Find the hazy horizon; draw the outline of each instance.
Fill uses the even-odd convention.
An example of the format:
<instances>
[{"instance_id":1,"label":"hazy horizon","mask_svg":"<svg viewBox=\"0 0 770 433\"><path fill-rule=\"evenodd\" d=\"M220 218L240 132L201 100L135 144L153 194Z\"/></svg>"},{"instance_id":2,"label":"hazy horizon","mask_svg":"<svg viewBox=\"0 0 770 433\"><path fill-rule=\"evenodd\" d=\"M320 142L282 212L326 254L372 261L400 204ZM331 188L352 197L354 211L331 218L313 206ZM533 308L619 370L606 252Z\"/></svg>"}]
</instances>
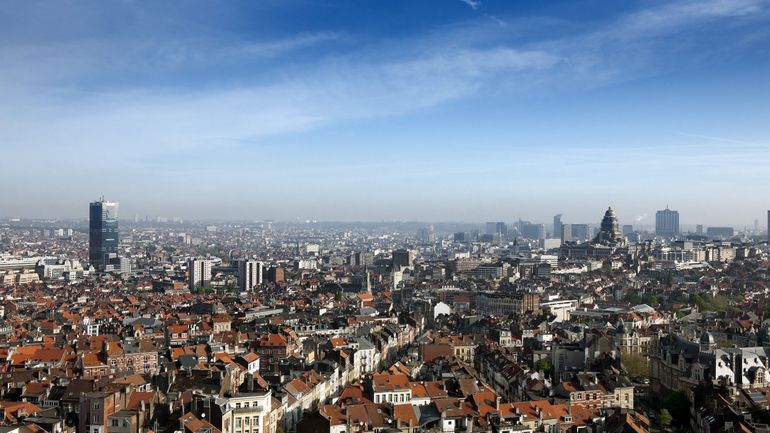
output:
<instances>
[{"instance_id":1,"label":"hazy horizon","mask_svg":"<svg viewBox=\"0 0 770 433\"><path fill-rule=\"evenodd\" d=\"M656 209L678 209L682 225L766 227L770 169L770 0L639 1L595 1L513 2L502 0L311 2L296 0L229 3L227 8L204 1L143 3L124 0L95 2L7 2L0 24L0 216L30 218L86 218L88 203L101 196L121 204L121 219L158 215L189 219L363 221L513 221L519 218L549 224L554 214L563 213L563 222L597 224L609 204L616 210L621 224L653 225Z\"/></svg>"}]
</instances>

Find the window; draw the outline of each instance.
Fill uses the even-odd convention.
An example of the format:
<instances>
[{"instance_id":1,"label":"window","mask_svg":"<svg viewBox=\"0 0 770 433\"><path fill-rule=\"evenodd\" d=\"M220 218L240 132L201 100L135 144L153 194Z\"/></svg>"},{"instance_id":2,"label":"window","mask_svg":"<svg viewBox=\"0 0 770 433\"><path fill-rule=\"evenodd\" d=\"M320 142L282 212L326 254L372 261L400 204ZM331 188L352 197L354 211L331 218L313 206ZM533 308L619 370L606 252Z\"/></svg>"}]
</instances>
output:
<instances>
[{"instance_id":1,"label":"window","mask_svg":"<svg viewBox=\"0 0 770 433\"><path fill-rule=\"evenodd\" d=\"M235 421L235 425L236 429L240 429L242 426L241 418L236 418Z\"/></svg>"}]
</instances>

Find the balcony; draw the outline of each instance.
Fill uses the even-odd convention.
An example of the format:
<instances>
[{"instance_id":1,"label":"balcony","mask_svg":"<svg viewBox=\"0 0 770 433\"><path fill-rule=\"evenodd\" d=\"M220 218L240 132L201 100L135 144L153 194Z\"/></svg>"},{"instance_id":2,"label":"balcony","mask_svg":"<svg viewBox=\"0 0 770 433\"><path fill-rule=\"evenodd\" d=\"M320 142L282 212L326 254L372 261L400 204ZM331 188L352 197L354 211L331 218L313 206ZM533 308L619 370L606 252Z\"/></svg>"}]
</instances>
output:
<instances>
[{"instance_id":1,"label":"balcony","mask_svg":"<svg viewBox=\"0 0 770 433\"><path fill-rule=\"evenodd\" d=\"M239 415L258 415L263 413L264 412L262 407L260 406L251 406L249 407L245 407L235 408L233 409L233 413Z\"/></svg>"}]
</instances>

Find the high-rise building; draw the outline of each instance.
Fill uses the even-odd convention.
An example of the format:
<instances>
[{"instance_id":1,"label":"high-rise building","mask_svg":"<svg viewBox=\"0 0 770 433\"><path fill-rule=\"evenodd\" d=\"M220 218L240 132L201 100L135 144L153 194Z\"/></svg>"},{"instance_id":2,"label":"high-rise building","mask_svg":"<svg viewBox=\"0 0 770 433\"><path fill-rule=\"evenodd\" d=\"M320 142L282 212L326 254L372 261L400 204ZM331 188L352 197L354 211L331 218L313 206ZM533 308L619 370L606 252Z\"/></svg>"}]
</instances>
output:
<instances>
[{"instance_id":1,"label":"high-rise building","mask_svg":"<svg viewBox=\"0 0 770 433\"><path fill-rule=\"evenodd\" d=\"M486 222L486 234L493 235L500 235L500 237L505 238L507 234L507 225L503 222Z\"/></svg>"},{"instance_id":2,"label":"high-rise building","mask_svg":"<svg viewBox=\"0 0 770 433\"><path fill-rule=\"evenodd\" d=\"M374 259L374 255L369 252L356 252L354 255L354 262L355 266L362 267L372 265Z\"/></svg>"},{"instance_id":3,"label":"high-rise building","mask_svg":"<svg viewBox=\"0 0 770 433\"><path fill-rule=\"evenodd\" d=\"M193 259L188 261L188 288L192 291L202 287L206 287L210 285L211 275L211 261L204 259Z\"/></svg>"},{"instance_id":4,"label":"high-rise building","mask_svg":"<svg viewBox=\"0 0 770 433\"><path fill-rule=\"evenodd\" d=\"M255 260L240 260L238 264L239 271L238 275L239 279L239 288L244 291L251 290L263 283L263 263Z\"/></svg>"},{"instance_id":5,"label":"high-rise building","mask_svg":"<svg viewBox=\"0 0 770 433\"><path fill-rule=\"evenodd\" d=\"M573 224L560 224L560 234L561 242L562 244L566 242L571 241L573 240L572 229Z\"/></svg>"},{"instance_id":6,"label":"high-rise building","mask_svg":"<svg viewBox=\"0 0 770 433\"><path fill-rule=\"evenodd\" d=\"M283 267L272 267L267 272L267 280L275 284L285 282L285 275L284 277L285 272Z\"/></svg>"},{"instance_id":7,"label":"high-rise building","mask_svg":"<svg viewBox=\"0 0 770 433\"><path fill-rule=\"evenodd\" d=\"M622 234L625 236L631 236L634 234L634 230L633 225L631 225L625 224L627 225L622 225Z\"/></svg>"},{"instance_id":8,"label":"high-rise building","mask_svg":"<svg viewBox=\"0 0 770 433\"><path fill-rule=\"evenodd\" d=\"M426 243L435 242L435 235L432 224L430 227L422 227L418 229L417 234L417 239L421 242Z\"/></svg>"},{"instance_id":9,"label":"high-rise building","mask_svg":"<svg viewBox=\"0 0 770 433\"><path fill-rule=\"evenodd\" d=\"M571 224L571 230L572 240L579 241L586 241L590 239L592 232L591 227L587 224Z\"/></svg>"},{"instance_id":10,"label":"high-rise building","mask_svg":"<svg viewBox=\"0 0 770 433\"><path fill-rule=\"evenodd\" d=\"M769 243L770 241L770 210L768 210L767 213L767 237Z\"/></svg>"},{"instance_id":11,"label":"high-rise building","mask_svg":"<svg viewBox=\"0 0 770 433\"><path fill-rule=\"evenodd\" d=\"M411 267L414 259L414 254L411 250L405 249L400 249L392 251L392 261L393 269L398 269L401 267Z\"/></svg>"},{"instance_id":12,"label":"high-rise building","mask_svg":"<svg viewBox=\"0 0 770 433\"><path fill-rule=\"evenodd\" d=\"M89 222L89 262L98 272L109 272L120 266L118 255L118 203L113 202L109 202L102 200L90 203Z\"/></svg>"},{"instance_id":13,"label":"high-rise building","mask_svg":"<svg viewBox=\"0 0 770 433\"><path fill-rule=\"evenodd\" d=\"M703 235L703 224L697 224L696 227L696 234L699 235Z\"/></svg>"},{"instance_id":14,"label":"high-rise building","mask_svg":"<svg viewBox=\"0 0 770 433\"><path fill-rule=\"evenodd\" d=\"M545 238L545 228L544 224L539 224L531 223L527 221L519 221L519 232L522 237L533 240L537 240Z\"/></svg>"},{"instance_id":15,"label":"high-rise building","mask_svg":"<svg viewBox=\"0 0 770 433\"><path fill-rule=\"evenodd\" d=\"M556 214L553 218L553 226L552 237L559 238L563 237L562 236L562 221L561 223L562 214Z\"/></svg>"},{"instance_id":16,"label":"high-rise building","mask_svg":"<svg viewBox=\"0 0 770 433\"><path fill-rule=\"evenodd\" d=\"M667 207L666 209L657 211L656 216L656 234L662 236L674 236L679 234L679 213L675 210L671 210Z\"/></svg>"}]
</instances>

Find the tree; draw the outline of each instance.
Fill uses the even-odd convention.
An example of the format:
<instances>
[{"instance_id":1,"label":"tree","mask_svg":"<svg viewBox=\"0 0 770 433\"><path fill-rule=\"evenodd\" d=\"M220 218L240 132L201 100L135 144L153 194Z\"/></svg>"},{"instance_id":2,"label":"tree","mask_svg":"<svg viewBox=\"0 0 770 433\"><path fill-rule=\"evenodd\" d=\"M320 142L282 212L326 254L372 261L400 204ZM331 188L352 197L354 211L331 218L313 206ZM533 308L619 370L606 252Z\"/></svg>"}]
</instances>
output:
<instances>
[{"instance_id":1,"label":"tree","mask_svg":"<svg viewBox=\"0 0 770 433\"><path fill-rule=\"evenodd\" d=\"M664 408L664 409L661 410L660 415L660 420L663 426L669 427L673 419L672 416L668 410Z\"/></svg>"},{"instance_id":2,"label":"tree","mask_svg":"<svg viewBox=\"0 0 770 433\"><path fill-rule=\"evenodd\" d=\"M668 395L665 400L663 406L669 413L672 417L672 421L676 420L676 424L686 426L689 424L690 414L690 402L686 395L682 392L673 392Z\"/></svg>"},{"instance_id":3,"label":"tree","mask_svg":"<svg viewBox=\"0 0 770 433\"><path fill-rule=\"evenodd\" d=\"M623 353L621 358L623 366L629 375L635 378L644 378L649 377L650 369L648 359L646 355L640 353L629 352Z\"/></svg>"},{"instance_id":4,"label":"tree","mask_svg":"<svg viewBox=\"0 0 770 433\"><path fill-rule=\"evenodd\" d=\"M542 358L537 362L536 367L536 369L541 372L542 372L545 377L550 377L551 370L552 368L547 358Z\"/></svg>"}]
</instances>

